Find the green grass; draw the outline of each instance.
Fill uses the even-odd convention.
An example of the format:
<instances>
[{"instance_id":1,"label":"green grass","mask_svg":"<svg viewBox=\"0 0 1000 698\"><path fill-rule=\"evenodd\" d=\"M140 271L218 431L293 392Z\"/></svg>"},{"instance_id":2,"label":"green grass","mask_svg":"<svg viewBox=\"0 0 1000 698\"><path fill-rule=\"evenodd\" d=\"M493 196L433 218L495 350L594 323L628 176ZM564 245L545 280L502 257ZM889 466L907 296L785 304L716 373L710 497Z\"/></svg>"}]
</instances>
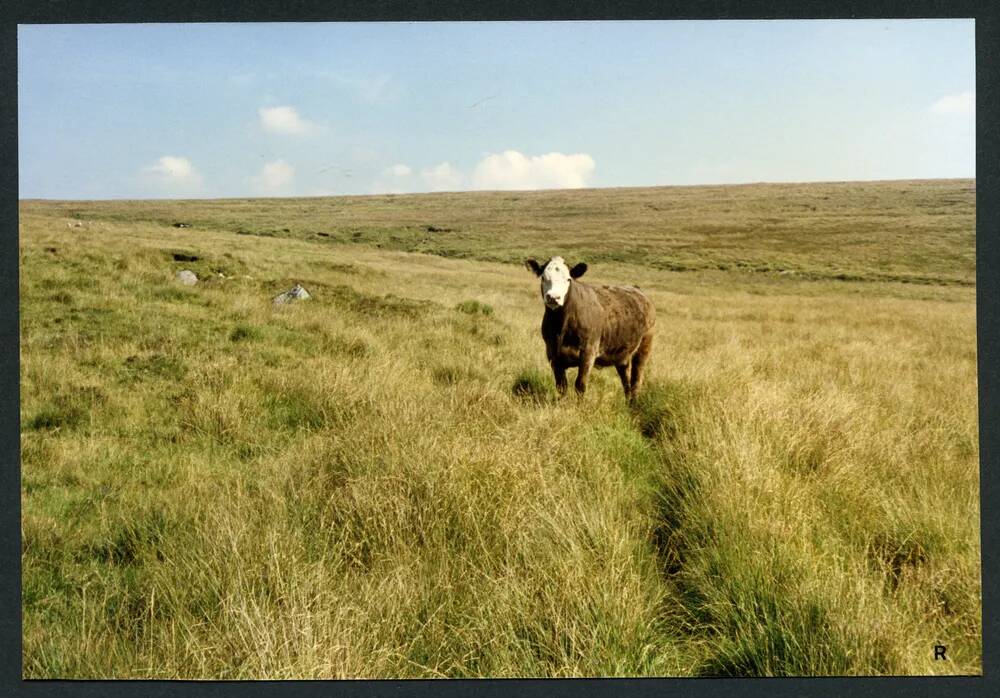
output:
<instances>
[{"instance_id":1,"label":"green grass","mask_svg":"<svg viewBox=\"0 0 1000 698\"><path fill-rule=\"evenodd\" d=\"M253 678L976 674L982 671L974 265L974 182L960 180L208 202L22 202L20 236L23 667L26 678ZM614 371L596 371L586 396L557 399L541 338L537 281L519 261L555 253L589 262L592 283L637 283L653 298L659 319L645 392L628 405ZM314 296L310 301L275 308L270 298L299 282ZM182 288L173 278L180 267L196 271L200 284ZM949 661L933 661L936 644L947 645Z\"/></svg>"}]
</instances>

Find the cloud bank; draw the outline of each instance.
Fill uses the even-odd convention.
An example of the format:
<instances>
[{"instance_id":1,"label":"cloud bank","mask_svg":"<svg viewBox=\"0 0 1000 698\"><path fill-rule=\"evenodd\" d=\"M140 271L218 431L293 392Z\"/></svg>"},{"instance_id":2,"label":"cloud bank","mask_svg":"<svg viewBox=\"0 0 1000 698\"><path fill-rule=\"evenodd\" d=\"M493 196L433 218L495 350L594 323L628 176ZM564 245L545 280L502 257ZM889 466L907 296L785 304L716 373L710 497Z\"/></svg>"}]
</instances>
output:
<instances>
[{"instance_id":1,"label":"cloud bank","mask_svg":"<svg viewBox=\"0 0 1000 698\"><path fill-rule=\"evenodd\" d=\"M271 192L286 188L290 185L294 178L295 172L294 167L283 160L278 160L269 162L264 165L254 181L258 188L267 192Z\"/></svg>"},{"instance_id":2,"label":"cloud bank","mask_svg":"<svg viewBox=\"0 0 1000 698\"><path fill-rule=\"evenodd\" d=\"M448 162L443 162L433 167L422 170L421 177L425 185L432 191L456 191L461 189L464 178L462 174Z\"/></svg>"},{"instance_id":3,"label":"cloud bank","mask_svg":"<svg viewBox=\"0 0 1000 698\"><path fill-rule=\"evenodd\" d=\"M395 164L385 170L384 174L388 176L399 177L404 177L408 176L412 173L412 169L408 166L404 164Z\"/></svg>"},{"instance_id":4,"label":"cloud bank","mask_svg":"<svg viewBox=\"0 0 1000 698\"><path fill-rule=\"evenodd\" d=\"M587 186L587 180L595 169L595 162L590 155L582 153L568 155L556 152L535 156L527 156L515 150L507 150L502 153L489 155L479 162L472 173L472 187L481 190L516 190L581 188Z\"/></svg>"},{"instance_id":5,"label":"cloud bank","mask_svg":"<svg viewBox=\"0 0 1000 698\"><path fill-rule=\"evenodd\" d=\"M302 118L294 107L288 106L277 106L258 109L258 113L261 127L268 132L277 134L301 136L309 134L316 130L316 125Z\"/></svg>"},{"instance_id":6,"label":"cloud bank","mask_svg":"<svg viewBox=\"0 0 1000 698\"><path fill-rule=\"evenodd\" d=\"M972 115L975 111L975 96L973 92L969 91L956 94L943 96L932 104L930 108L931 112L937 114L951 114Z\"/></svg>"},{"instance_id":7,"label":"cloud bank","mask_svg":"<svg viewBox=\"0 0 1000 698\"><path fill-rule=\"evenodd\" d=\"M176 156L164 155L157 160L154 164L144 168L144 172L150 175L160 184L175 187L199 187L202 182L202 177L188 158Z\"/></svg>"}]
</instances>

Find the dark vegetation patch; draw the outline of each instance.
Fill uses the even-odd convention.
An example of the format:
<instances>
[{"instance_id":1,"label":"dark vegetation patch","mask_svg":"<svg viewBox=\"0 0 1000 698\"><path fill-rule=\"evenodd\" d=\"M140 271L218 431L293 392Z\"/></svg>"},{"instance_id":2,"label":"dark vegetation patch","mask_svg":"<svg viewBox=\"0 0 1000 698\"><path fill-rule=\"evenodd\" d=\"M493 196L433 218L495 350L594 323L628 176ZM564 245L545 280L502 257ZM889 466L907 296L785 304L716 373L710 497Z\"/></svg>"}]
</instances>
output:
<instances>
[{"instance_id":1,"label":"dark vegetation patch","mask_svg":"<svg viewBox=\"0 0 1000 698\"><path fill-rule=\"evenodd\" d=\"M447 386L456 384L462 380L463 376L463 370L454 366L442 366L435 368L432 372L432 377L437 384Z\"/></svg>"},{"instance_id":2,"label":"dark vegetation patch","mask_svg":"<svg viewBox=\"0 0 1000 698\"><path fill-rule=\"evenodd\" d=\"M493 307L488 304L480 302L476 300L466 300L456 304L455 309L460 312L471 315L493 316L494 311Z\"/></svg>"},{"instance_id":3,"label":"dark vegetation patch","mask_svg":"<svg viewBox=\"0 0 1000 698\"><path fill-rule=\"evenodd\" d=\"M89 547L88 552L93 559L115 565L135 565L145 554L162 560L163 556L159 548L162 541L168 539L173 528L171 520L162 508L153 508L148 511L113 523L110 531L105 534L104 540Z\"/></svg>"},{"instance_id":4,"label":"dark vegetation patch","mask_svg":"<svg viewBox=\"0 0 1000 698\"><path fill-rule=\"evenodd\" d=\"M536 405L548 404L554 401L556 397L556 393L554 385L554 380L551 375L536 368L529 368L521 371L515 378L511 386L511 391L514 396L525 403Z\"/></svg>"},{"instance_id":5,"label":"dark vegetation patch","mask_svg":"<svg viewBox=\"0 0 1000 698\"><path fill-rule=\"evenodd\" d=\"M121 375L126 382L132 382L156 378L171 380L180 380L185 374L187 369L184 363L180 358L157 352L129 356L124 360Z\"/></svg>"},{"instance_id":6,"label":"dark vegetation patch","mask_svg":"<svg viewBox=\"0 0 1000 698\"><path fill-rule=\"evenodd\" d=\"M822 675L840 675L853 673L859 665L872 674L888 674L898 661L888 637L879 642L866 641L835 623L831 609L817 597L800 596L790 588L795 580L769 580L775 571L773 565L758 561L746 563L760 575L761 582L755 589L748 585L757 577L744 573L725 576L727 570L719 569L718 591L711 592L704 609L715 629L712 653L695 671L698 676L743 677Z\"/></svg>"},{"instance_id":7,"label":"dark vegetation patch","mask_svg":"<svg viewBox=\"0 0 1000 698\"><path fill-rule=\"evenodd\" d=\"M265 230L249 230L240 228L235 232L239 235L248 235L262 237L276 237L277 233L273 231Z\"/></svg>"},{"instance_id":8,"label":"dark vegetation patch","mask_svg":"<svg viewBox=\"0 0 1000 698\"><path fill-rule=\"evenodd\" d=\"M394 318L415 319L425 316L435 304L430 301L399 297L392 294L381 296L366 293L345 285L339 285L329 289L329 295L338 305L360 315L376 318Z\"/></svg>"},{"instance_id":9,"label":"dark vegetation patch","mask_svg":"<svg viewBox=\"0 0 1000 698\"><path fill-rule=\"evenodd\" d=\"M369 343L362 339L345 337L341 335L323 337L322 348L327 351L337 354L357 358L363 358L374 354L374 349Z\"/></svg>"},{"instance_id":10,"label":"dark vegetation patch","mask_svg":"<svg viewBox=\"0 0 1000 698\"><path fill-rule=\"evenodd\" d=\"M74 429L82 423L89 412L108 401L105 390L97 386L71 386L64 389L40 407L27 421L25 426L29 429L46 431L53 430Z\"/></svg>"},{"instance_id":11,"label":"dark vegetation patch","mask_svg":"<svg viewBox=\"0 0 1000 698\"><path fill-rule=\"evenodd\" d=\"M341 264L343 263L324 263L322 267L329 271L347 274L356 274L360 271L359 267L351 263Z\"/></svg>"},{"instance_id":12,"label":"dark vegetation patch","mask_svg":"<svg viewBox=\"0 0 1000 698\"><path fill-rule=\"evenodd\" d=\"M644 384L631 407L641 433L648 438L671 441L680 433L691 411L702 394L702 389L692 384L678 381L652 381Z\"/></svg>"},{"instance_id":13,"label":"dark vegetation patch","mask_svg":"<svg viewBox=\"0 0 1000 698\"><path fill-rule=\"evenodd\" d=\"M262 338L263 334L260 328L252 325L242 324L237 324L229 334L230 341L237 342L252 340L256 341Z\"/></svg>"},{"instance_id":14,"label":"dark vegetation patch","mask_svg":"<svg viewBox=\"0 0 1000 698\"><path fill-rule=\"evenodd\" d=\"M85 414L82 408L76 405L58 404L48 404L39 409L28 421L27 425L28 429L41 430L71 429L77 426L82 420Z\"/></svg>"},{"instance_id":15,"label":"dark vegetation patch","mask_svg":"<svg viewBox=\"0 0 1000 698\"><path fill-rule=\"evenodd\" d=\"M48 297L48 300L65 305L70 305L74 304L75 300L74 296L69 291L60 291L60 292L53 294Z\"/></svg>"},{"instance_id":16,"label":"dark vegetation patch","mask_svg":"<svg viewBox=\"0 0 1000 698\"><path fill-rule=\"evenodd\" d=\"M876 535L870 547L869 558L877 572L884 574L889 589L895 591L905 577L915 572L929 561L935 542L932 536L920 531L911 531L902 535L898 532L882 532Z\"/></svg>"},{"instance_id":17,"label":"dark vegetation patch","mask_svg":"<svg viewBox=\"0 0 1000 698\"><path fill-rule=\"evenodd\" d=\"M486 378L483 374L470 368L452 365L444 365L434 368L431 375L435 383L442 386L451 386L468 381L477 381Z\"/></svg>"},{"instance_id":18,"label":"dark vegetation patch","mask_svg":"<svg viewBox=\"0 0 1000 698\"><path fill-rule=\"evenodd\" d=\"M292 391L274 395L265 396L264 404L272 427L277 428L297 429L301 428L316 429L325 426L327 422L327 415L322 405L317 402L311 395L303 391Z\"/></svg>"}]
</instances>

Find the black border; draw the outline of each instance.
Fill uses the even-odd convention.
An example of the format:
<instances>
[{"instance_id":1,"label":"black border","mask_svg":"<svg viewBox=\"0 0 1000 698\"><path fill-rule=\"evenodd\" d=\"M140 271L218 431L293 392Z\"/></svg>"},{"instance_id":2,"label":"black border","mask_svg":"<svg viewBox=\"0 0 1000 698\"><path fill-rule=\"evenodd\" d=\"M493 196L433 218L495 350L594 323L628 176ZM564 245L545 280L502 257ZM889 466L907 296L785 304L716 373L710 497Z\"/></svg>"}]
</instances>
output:
<instances>
[{"instance_id":1,"label":"black border","mask_svg":"<svg viewBox=\"0 0 1000 698\"><path fill-rule=\"evenodd\" d=\"M798 696L803 694L1000 696L997 644L1000 616L997 612L999 571L996 539L1000 518L994 506L1000 486L1000 404L996 399L1000 386L1000 236L998 230L1000 167L998 96L1000 13L988 2L932 0L882 0L834 2L827 0L682 1L666 3L649 0L497 0L485 5L456 0L339 0L334 3L319 0L247 1L231 0L148 2L137 0L12 0L0 5L0 163L0 374L0 574L0 695L60 695L67 692L97 696L190 694L208 696L257 694L375 696L465 695L650 696L658 694L736 696ZM105 681L21 681L19 402L18 231L16 25L48 23L275 21L393 21L671 19L943 18L971 17L976 19L977 87L977 302L980 420L982 569L983 581L983 677L960 677L728 679L631 679L303 681L273 682Z\"/></svg>"}]
</instances>

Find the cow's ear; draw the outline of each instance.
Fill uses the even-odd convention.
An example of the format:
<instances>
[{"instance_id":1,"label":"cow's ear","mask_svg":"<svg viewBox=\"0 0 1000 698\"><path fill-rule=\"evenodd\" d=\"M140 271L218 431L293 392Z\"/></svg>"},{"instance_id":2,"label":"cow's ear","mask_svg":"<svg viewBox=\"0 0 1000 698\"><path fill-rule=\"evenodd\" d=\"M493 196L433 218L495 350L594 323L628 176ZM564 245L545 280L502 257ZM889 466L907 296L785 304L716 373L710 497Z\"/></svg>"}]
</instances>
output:
<instances>
[{"instance_id":1,"label":"cow's ear","mask_svg":"<svg viewBox=\"0 0 1000 698\"><path fill-rule=\"evenodd\" d=\"M570 274L571 278L578 278L582 276L586 272L588 267L586 263L578 263L570 270Z\"/></svg>"},{"instance_id":2,"label":"cow's ear","mask_svg":"<svg viewBox=\"0 0 1000 698\"><path fill-rule=\"evenodd\" d=\"M535 259L530 258L523 261L526 268L534 273L538 276L542 275L542 268Z\"/></svg>"}]
</instances>

